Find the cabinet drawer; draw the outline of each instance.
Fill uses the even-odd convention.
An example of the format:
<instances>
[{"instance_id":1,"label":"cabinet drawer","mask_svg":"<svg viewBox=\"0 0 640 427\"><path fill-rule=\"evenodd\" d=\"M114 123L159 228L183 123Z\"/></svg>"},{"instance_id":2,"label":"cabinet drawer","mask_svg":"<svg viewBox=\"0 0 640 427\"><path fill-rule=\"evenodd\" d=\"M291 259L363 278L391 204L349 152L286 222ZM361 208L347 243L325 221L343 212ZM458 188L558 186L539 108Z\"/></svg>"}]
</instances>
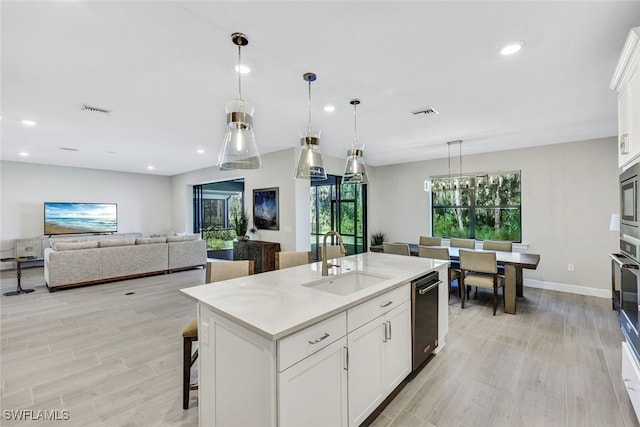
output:
<instances>
[{"instance_id":1,"label":"cabinet drawer","mask_svg":"<svg viewBox=\"0 0 640 427\"><path fill-rule=\"evenodd\" d=\"M346 313L343 312L330 318L313 325L282 339L277 342L277 350L278 354L277 361L279 373L306 357L320 350L346 335Z\"/></svg>"},{"instance_id":2,"label":"cabinet drawer","mask_svg":"<svg viewBox=\"0 0 640 427\"><path fill-rule=\"evenodd\" d=\"M408 283L393 290L348 310L347 318L348 332L351 332L379 316L384 314L397 307L403 303L410 300L410 284Z\"/></svg>"}]
</instances>

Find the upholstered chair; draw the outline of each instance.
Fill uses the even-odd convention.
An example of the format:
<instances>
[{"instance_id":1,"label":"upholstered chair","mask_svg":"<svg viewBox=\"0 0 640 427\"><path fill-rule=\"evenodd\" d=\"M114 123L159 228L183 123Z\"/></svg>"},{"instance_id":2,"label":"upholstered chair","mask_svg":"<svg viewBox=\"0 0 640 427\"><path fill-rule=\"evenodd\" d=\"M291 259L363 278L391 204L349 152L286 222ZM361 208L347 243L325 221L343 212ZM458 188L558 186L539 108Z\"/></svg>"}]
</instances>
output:
<instances>
[{"instance_id":1,"label":"upholstered chair","mask_svg":"<svg viewBox=\"0 0 640 427\"><path fill-rule=\"evenodd\" d=\"M427 246L419 245L418 248L418 255L422 257L434 259L445 260L449 261L450 260L448 248L444 247ZM452 282L457 279L459 284L460 271L451 267L451 262L448 268L449 280L448 285L450 294L452 290ZM460 287L458 284L458 293L460 293Z\"/></svg>"},{"instance_id":2,"label":"upholstered chair","mask_svg":"<svg viewBox=\"0 0 640 427\"><path fill-rule=\"evenodd\" d=\"M500 241L484 240L483 243L483 250L501 251L506 252L512 252L512 241Z\"/></svg>"},{"instance_id":3,"label":"upholstered chair","mask_svg":"<svg viewBox=\"0 0 640 427\"><path fill-rule=\"evenodd\" d=\"M496 253L491 251L472 251L461 249L459 253L461 273L459 282L461 289L461 307L464 308L465 304L465 294L469 295L468 286L474 286L493 290L493 314L495 317L497 308L498 288L504 286L504 277L498 274L496 259ZM504 300L504 288L503 289L503 302Z\"/></svg>"},{"instance_id":4,"label":"upholstered chair","mask_svg":"<svg viewBox=\"0 0 640 427\"><path fill-rule=\"evenodd\" d=\"M275 267L277 270L296 266L311 263L311 251L283 251L281 252L275 252Z\"/></svg>"},{"instance_id":5,"label":"upholstered chair","mask_svg":"<svg viewBox=\"0 0 640 427\"><path fill-rule=\"evenodd\" d=\"M197 317L194 317L183 330L183 409L188 409L189 405L189 394L190 390L198 390L197 384L190 384L191 374L191 368L197 359L198 355L197 349L192 355L193 343L198 340L198 326ZM206 266L205 283L217 282L234 278L251 275L254 273L254 261L246 261L233 261L207 262Z\"/></svg>"},{"instance_id":6,"label":"upholstered chair","mask_svg":"<svg viewBox=\"0 0 640 427\"><path fill-rule=\"evenodd\" d=\"M348 248L344 247L344 254L342 251L342 247L339 245L327 245L326 247L327 259L331 259L343 257L348 255L347 249ZM323 261L323 253L322 246L319 246L318 253L318 259Z\"/></svg>"},{"instance_id":7,"label":"upholstered chair","mask_svg":"<svg viewBox=\"0 0 640 427\"><path fill-rule=\"evenodd\" d=\"M453 238L451 238L450 241L450 246L453 247L463 248L470 249L475 249L475 242L477 242L473 239Z\"/></svg>"},{"instance_id":8,"label":"upholstered chair","mask_svg":"<svg viewBox=\"0 0 640 427\"><path fill-rule=\"evenodd\" d=\"M420 236L419 239L419 245L426 246L442 246L441 243L441 237Z\"/></svg>"},{"instance_id":9,"label":"upholstered chair","mask_svg":"<svg viewBox=\"0 0 640 427\"><path fill-rule=\"evenodd\" d=\"M487 250L507 252L512 252L512 241L498 241L484 240L483 243L483 250ZM498 264L498 274L505 275L505 267Z\"/></svg>"},{"instance_id":10,"label":"upholstered chair","mask_svg":"<svg viewBox=\"0 0 640 427\"><path fill-rule=\"evenodd\" d=\"M385 253L410 256L410 252L409 245L405 243L395 243L383 242L383 252Z\"/></svg>"}]
</instances>

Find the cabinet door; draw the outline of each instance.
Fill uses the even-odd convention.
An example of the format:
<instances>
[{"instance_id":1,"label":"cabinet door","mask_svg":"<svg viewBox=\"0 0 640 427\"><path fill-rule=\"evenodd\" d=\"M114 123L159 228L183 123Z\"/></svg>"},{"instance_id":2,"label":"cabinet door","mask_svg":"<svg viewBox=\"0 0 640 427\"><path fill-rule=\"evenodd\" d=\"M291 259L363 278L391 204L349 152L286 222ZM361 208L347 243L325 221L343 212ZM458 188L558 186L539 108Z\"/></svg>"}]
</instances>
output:
<instances>
[{"instance_id":1,"label":"cabinet door","mask_svg":"<svg viewBox=\"0 0 640 427\"><path fill-rule=\"evenodd\" d=\"M382 389L383 378L382 365L382 347L385 334L385 325L382 316L348 334L348 350L349 414L349 426L359 426L385 398Z\"/></svg>"},{"instance_id":2,"label":"cabinet door","mask_svg":"<svg viewBox=\"0 0 640 427\"><path fill-rule=\"evenodd\" d=\"M383 391L386 396L389 393L404 380L411 371L412 364L411 343L411 306L410 302L406 302L385 315L385 321L387 324L387 336L383 344Z\"/></svg>"},{"instance_id":3,"label":"cabinet door","mask_svg":"<svg viewBox=\"0 0 640 427\"><path fill-rule=\"evenodd\" d=\"M629 161L632 158L637 158L640 154L640 70L638 66L639 59L637 57L636 60L632 63L630 71L630 76L626 93L627 98L628 96L627 107L627 122L630 151Z\"/></svg>"},{"instance_id":4,"label":"cabinet door","mask_svg":"<svg viewBox=\"0 0 640 427\"><path fill-rule=\"evenodd\" d=\"M319 427L332 426L347 426L347 382L346 359L346 336L278 374L279 400L279 427L315 426Z\"/></svg>"}]
</instances>

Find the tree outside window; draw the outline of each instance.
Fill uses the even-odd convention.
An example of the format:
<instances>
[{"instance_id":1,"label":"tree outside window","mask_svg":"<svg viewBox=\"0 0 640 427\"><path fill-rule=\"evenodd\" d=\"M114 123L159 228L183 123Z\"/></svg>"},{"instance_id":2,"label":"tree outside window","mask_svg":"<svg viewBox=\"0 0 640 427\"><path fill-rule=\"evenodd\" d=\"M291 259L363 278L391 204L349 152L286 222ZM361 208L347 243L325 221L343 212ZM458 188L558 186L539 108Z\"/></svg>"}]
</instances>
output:
<instances>
[{"instance_id":1,"label":"tree outside window","mask_svg":"<svg viewBox=\"0 0 640 427\"><path fill-rule=\"evenodd\" d=\"M471 238L481 240L507 240L515 242L520 242L522 238L521 225L521 173L517 172L501 172L465 175L454 177L435 177L431 178L432 216L432 235L438 237L452 237Z\"/></svg>"}]
</instances>

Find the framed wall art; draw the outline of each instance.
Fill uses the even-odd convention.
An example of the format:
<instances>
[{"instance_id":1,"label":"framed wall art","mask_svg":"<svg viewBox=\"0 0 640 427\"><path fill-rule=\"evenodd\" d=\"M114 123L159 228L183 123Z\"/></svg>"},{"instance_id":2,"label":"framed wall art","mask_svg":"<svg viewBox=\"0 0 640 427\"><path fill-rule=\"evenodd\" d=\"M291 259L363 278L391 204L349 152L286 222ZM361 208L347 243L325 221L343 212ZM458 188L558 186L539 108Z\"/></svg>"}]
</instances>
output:
<instances>
[{"instance_id":1,"label":"framed wall art","mask_svg":"<svg viewBox=\"0 0 640 427\"><path fill-rule=\"evenodd\" d=\"M254 224L257 229L274 230L279 230L279 190L278 186L273 188L257 189L253 189Z\"/></svg>"}]
</instances>

